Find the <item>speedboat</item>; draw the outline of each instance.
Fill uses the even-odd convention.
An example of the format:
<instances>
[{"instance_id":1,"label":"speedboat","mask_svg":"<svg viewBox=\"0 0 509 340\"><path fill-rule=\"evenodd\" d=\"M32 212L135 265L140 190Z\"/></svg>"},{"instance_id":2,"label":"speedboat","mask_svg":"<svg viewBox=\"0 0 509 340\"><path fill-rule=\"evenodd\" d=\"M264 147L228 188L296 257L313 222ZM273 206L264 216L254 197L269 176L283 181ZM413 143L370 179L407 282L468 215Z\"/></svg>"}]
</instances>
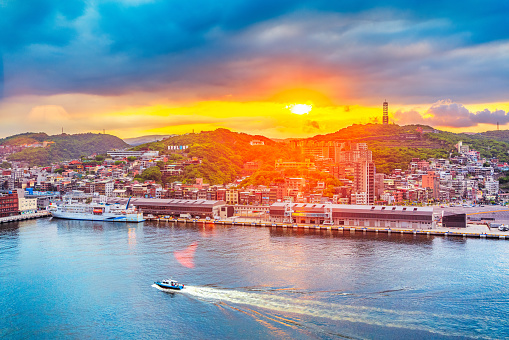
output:
<instances>
[{"instance_id":1,"label":"speedboat","mask_svg":"<svg viewBox=\"0 0 509 340\"><path fill-rule=\"evenodd\" d=\"M177 281L169 279L165 280L159 281L154 282L156 285L162 288L167 289L177 290L181 290L185 287L184 286L183 284L179 284Z\"/></svg>"}]
</instances>

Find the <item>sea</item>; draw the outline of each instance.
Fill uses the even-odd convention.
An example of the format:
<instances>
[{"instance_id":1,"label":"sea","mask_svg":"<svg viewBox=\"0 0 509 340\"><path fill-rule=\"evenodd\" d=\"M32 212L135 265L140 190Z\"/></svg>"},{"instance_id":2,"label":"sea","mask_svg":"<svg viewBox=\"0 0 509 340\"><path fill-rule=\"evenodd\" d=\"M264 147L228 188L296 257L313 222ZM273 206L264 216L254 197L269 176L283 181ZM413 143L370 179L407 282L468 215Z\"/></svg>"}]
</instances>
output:
<instances>
[{"instance_id":1,"label":"sea","mask_svg":"<svg viewBox=\"0 0 509 340\"><path fill-rule=\"evenodd\" d=\"M509 240L499 240L423 235L379 234L343 231L292 229L204 224L181 224L166 222L146 222L138 224L63 220L44 218L0 225L0 338L11 339L468 339L509 339ZM181 292L161 290L153 282L173 278L186 286Z\"/></svg>"}]
</instances>

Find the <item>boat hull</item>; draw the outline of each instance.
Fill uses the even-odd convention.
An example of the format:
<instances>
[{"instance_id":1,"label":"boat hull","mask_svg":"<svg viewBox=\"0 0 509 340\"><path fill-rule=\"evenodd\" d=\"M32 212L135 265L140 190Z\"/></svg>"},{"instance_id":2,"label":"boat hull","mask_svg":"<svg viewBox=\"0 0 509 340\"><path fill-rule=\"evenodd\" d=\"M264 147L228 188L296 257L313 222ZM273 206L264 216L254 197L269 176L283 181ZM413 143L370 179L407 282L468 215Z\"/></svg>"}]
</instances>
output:
<instances>
[{"instance_id":1,"label":"boat hull","mask_svg":"<svg viewBox=\"0 0 509 340\"><path fill-rule=\"evenodd\" d=\"M85 213L71 213L52 211L51 213L53 217L62 219L77 220L102 221L113 222L136 223L143 222L144 220L142 214L127 214L121 215L105 213L106 214L97 215Z\"/></svg>"},{"instance_id":2,"label":"boat hull","mask_svg":"<svg viewBox=\"0 0 509 340\"><path fill-rule=\"evenodd\" d=\"M172 286L164 284L160 282L155 282L155 284L161 288L175 290L182 290L184 287L184 285Z\"/></svg>"}]
</instances>

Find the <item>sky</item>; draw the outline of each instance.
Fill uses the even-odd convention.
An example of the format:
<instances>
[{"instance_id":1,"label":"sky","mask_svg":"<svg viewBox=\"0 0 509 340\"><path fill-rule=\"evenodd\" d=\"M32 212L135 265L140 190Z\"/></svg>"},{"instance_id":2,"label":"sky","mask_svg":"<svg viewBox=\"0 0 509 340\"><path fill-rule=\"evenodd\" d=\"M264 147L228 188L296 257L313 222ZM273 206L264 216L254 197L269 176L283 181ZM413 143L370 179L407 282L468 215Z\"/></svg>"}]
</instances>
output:
<instances>
[{"instance_id":1,"label":"sky","mask_svg":"<svg viewBox=\"0 0 509 340\"><path fill-rule=\"evenodd\" d=\"M270 0L177 1L169 0L32 0L28 1L0 0L0 130L0 137L26 132L60 133L105 132L124 138L152 134L177 134L223 128L276 138L304 137L333 132L353 124L382 123L382 102L389 101L390 121L399 124L423 124L454 132L476 132L499 129L509 129L509 2L502 0L428 1L388 0L382 1Z\"/></svg>"}]
</instances>

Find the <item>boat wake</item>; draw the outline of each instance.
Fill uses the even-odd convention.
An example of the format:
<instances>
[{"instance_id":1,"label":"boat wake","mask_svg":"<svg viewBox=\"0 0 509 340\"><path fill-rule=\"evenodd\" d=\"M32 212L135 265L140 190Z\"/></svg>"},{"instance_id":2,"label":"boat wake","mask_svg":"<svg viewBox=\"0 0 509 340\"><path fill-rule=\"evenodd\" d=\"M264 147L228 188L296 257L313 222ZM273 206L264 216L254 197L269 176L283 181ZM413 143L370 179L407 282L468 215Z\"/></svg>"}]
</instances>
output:
<instances>
[{"instance_id":1,"label":"boat wake","mask_svg":"<svg viewBox=\"0 0 509 340\"><path fill-rule=\"evenodd\" d=\"M286 316L288 313L328 319L336 321L344 321L384 327L394 327L409 330L421 331L450 336L466 336L485 337L486 333L481 332L487 324L504 322L503 320L495 317L468 315L462 315L462 320L468 319L470 325L469 329L462 329L458 323L456 315L440 314L421 311L397 310L355 305L332 303L317 300L301 299L270 293L224 289L200 286L186 286L182 293L200 300L213 303L220 308L227 307L250 315L257 318L263 317L287 326L298 324L302 325L303 322ZM268 310L282 313L285 317L263 312ZM255 311L246 306L261 308Z\"/></svg>"}]
</instances>

